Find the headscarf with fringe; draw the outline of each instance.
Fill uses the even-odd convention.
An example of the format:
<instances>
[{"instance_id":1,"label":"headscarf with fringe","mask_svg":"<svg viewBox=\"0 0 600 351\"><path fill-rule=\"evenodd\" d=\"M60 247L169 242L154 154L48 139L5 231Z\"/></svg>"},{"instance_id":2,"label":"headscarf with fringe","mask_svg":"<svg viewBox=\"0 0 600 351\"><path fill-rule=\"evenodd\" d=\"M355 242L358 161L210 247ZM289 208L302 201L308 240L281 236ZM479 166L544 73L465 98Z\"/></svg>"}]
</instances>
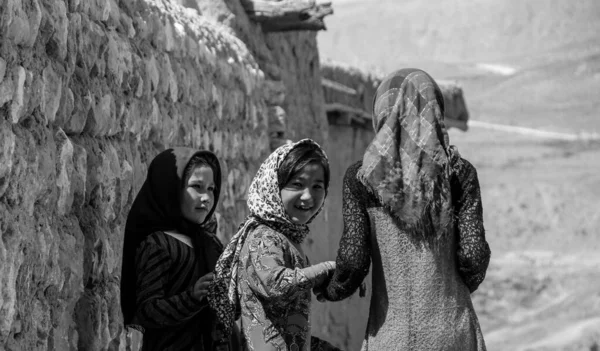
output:
<instances>
[{"instance_id":1,"label":"headscarf with fringe","mask_svg":"<svg viewBox=\"0 0 600 351\"><path fill-rule=\"evenodd\" d=\"M301 243L309 233L308 224L318 215L322 207L314 214L306 224L294 224L288 216L281 199L278 181L278 171L286 157L295 148L304 144L312 144L320 149L319 145L310 139L303 139L298 142L281 146L272 153L262 164L249 187L247 205L250 210L250 214L226 247L216 265L214 282L209 286L208 299L209 305L215 312L222 326L225 338L231 331L235 320L240 316L240 302L237 294L238 278L238 268L241 252L248 235L261 224L267 225L276 231L281 233L295 243Z\"/></svg>"},{"instance_id":2,"label":"headscarf with fringe","mask_svg":"<svg viewBox=\"0 0 600 351\"><path fill-rule=\"evenodd\" d=\"M373 125L376 135L364 154L362 166L358 174L359 180L376 195L392 216L401 222L409 231L430 239L439 237L447 233L453 221L450 180L451 164L459 155L454 147L450 147L448 135L443 122L444 116L444 99L440 89L432 77L422 70L409 68L394 72L386 77L377 89L373 105Z\"/></svg>"}]
</instances>

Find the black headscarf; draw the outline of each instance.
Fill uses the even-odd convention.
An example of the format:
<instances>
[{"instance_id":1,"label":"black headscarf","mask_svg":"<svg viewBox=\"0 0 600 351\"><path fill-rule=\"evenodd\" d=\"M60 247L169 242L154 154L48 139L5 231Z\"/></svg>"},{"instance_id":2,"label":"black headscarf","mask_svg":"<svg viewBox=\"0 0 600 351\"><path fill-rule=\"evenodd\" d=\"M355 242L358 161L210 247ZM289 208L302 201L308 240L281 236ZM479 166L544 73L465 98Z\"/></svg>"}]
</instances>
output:
<instances>
[{"instance_id":1,"label":"black headscarf","mask_svg":"<svg viewBox=\"0 0 600 351\"><path fill-rule=\"evenodd\" d=\"M121 305L125 325L131 324L136 311L136 289L135 258L138 245L149 235L158 231L176 231L189 236L194 244L197 259L206 259L203 249L206 232L214 233L216 229L216 222L213 216L220 194L221 182L221 169L218 159L212 152L195 150L190 148L174 148L163 151L153 159L149 167L146 179L135 199L128 215L125 230L122 262L121 283ZM182 216L180 208L180 201L185 184L184 174L191 159L196 156L201 157L212 169L215 183L214 198L214 203L203 224L192 223ZM215 262L209 262L209 270L213 270ZM217 255L209 261L216 261Z\"/></svg>"}]
</instances>

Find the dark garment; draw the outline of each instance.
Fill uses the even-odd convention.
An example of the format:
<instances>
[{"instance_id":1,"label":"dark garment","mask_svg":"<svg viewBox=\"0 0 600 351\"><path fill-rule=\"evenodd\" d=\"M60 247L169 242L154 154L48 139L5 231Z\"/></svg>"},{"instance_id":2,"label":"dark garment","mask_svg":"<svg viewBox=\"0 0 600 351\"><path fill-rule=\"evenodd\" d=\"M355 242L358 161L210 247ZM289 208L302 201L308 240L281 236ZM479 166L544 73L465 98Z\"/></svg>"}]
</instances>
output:
<instances>
[{"instance_id":1,"label":"dark garment","mask_svg":"<svg viewBox=\"0 0 600 351\"><path fill-rule=\"evenodd\" d=\"M144 280L158 277L165 271L169 272L168 280L169 284L163 286L163 297L187 302L182 296L174 297L190 287L200 276L212 271L222 249L213 237L216 229L216 222L213 216L221 186L221 172L218 160L213 153L186 148L176 148L163 151L153 159L149 167L147 177L135 199L127 218L124 240L121 279L121 307L123 312L125 325L140 329L145 318L138 303L142 301L148 304L150 299L159 299L153 295L141 297L136 294L143 291L157 282L145 282ZM206 161L213 171L215 186L214 195L215 203L203 224L195 224L183 219L180 208L180 200L184 187L184 173L193 156L199 156ZM189 237L195 249L187 246L178 251L172 251L184 244L179 242L176 246L154 245L155 254L147 256L144 262L150 260L154 263L143 267L137 266L143 262L135 259L139 253L144 257L151 235L155 233L166 231L177 232ZM153 329L144 333L144 344L153 347L147 339L161 333L166 341L181 337L181 330L170 336L164 333L171 331L168 320L162 320L158 323L146 320ZM202 331L186 329L188 333L196 334ZM157 331L161 323L165 323L165 330ZM189 255L182 257L182 251L190 251ZM165 304L155 301L159 309ZM146 249L140 251L142 241ZM193 310L196 306L190 305L188 310ZM174 276L183 273L183 277ZM194 336L185 336L185 340ZM168 242L178 239L170 238ZM139 277L140 272L145 277ZM159 261L152 261L158 257Z\"/></svg>"},{"instance_id":2,"label":"dark garment","mask_svg":"<svg viewBox=\"0 0 600 351\"><path fill-rule=\"evenodd\" d=\"M206 235L204 249L209 256L213 256L212 266L205 264L205 259L197 259L194 249L179 240L161 232L155 232L146 238L139 246L136 257L137 291L136 289L138 310L133 320L145 329L142 351L158 350L212 350L211 337L214 321L214 315L208 307L206 298L200 301L193 297L192 293L195 282L201 277L214 269L214 263L222 247L215 237Z\"/></svg>"},{"instance_id":3,"label":"dark garment","mask_svg":"<svg viewBox=\"0 0 600 351\"><path fill-rule=\"evenodd\" d=\"M491 252L486 240L483 222L483 212L479 182L476 171L473 165L465 159L461 159L455 167L451 181L452 195L454 202L455 225L458 236L458 243L457 254L459 271L470 292L474 292L484 280L489 263Z\"/></svg>"},{"instance_id":4,"label":"dark garment","mask_svg":"<svg viewBox=\"0 0 600 351\"><path fill-rule=\"evenodd\" d=\"M466 160L460 159L453 164L451 180L454 203L455 227L448 235L442 237L432 246L423 239L432 235L418 235L406 229L357 178L357 173L363 162L352 165L346 172L343 189L343 207L344 229L337 257L335 272L324 294L327 299L334 301L346 298L355 292L367 274L372 259L373 265L373 286L368 326L362 350L486 350L483 338L469 293L475 290L484 279L490 256L490 250L485 238L479 185L475 168Z\"/></svg>"}]
</instances>

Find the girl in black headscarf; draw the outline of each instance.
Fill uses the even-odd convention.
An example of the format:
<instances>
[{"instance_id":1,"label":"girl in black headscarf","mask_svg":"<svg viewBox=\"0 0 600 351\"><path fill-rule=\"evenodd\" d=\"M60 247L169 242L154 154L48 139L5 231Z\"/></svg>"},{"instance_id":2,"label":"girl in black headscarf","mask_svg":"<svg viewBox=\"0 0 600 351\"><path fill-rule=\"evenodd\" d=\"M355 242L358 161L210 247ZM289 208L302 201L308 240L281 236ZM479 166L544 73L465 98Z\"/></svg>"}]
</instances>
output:
<instances>
[{"instance_id":1,"label":"girl in black headscarf","mask_svg":"<svg viewBox=\"0 0 600 351\"><path fill-rule=\"evenodd\" d=\"M143 350L213 350L217 346L212 343L215 337L214 316L207 306L206 289L213 278L212 272L223 247L215 235L216 222L213 216L220 192L221 172L219 161L213 153L185 148L167 149L154 158L150 165L146 179L133 204L127 219L124 242L121 284L121 304L125 325L144 331Z\"/></svg>"}]
</instances>

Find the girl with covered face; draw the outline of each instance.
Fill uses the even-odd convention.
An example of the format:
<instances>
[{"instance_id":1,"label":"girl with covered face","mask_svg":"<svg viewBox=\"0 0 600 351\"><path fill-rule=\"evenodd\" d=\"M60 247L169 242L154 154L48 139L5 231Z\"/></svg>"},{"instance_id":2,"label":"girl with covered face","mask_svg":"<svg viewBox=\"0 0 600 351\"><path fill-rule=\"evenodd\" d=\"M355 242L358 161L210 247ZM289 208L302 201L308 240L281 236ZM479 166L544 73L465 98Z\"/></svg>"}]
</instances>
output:
<instances>
[{"instance_id":1,"label":"girl with covered face","mask_svg":"<svg viewBox=\"0 0 600 351\"><path fill-rule=\"evenodd\" d=\"M326 299L334 301L346 298L355 292L367 274L372 260L372 295L367 331L362 350L485 350L485 345L470 296L484 279L490 256L490 250L485 238L479 184L475 168L451 146L444 125L444 99L438 84L426 73L417 69L402 69L386 77L377 90L373 106L373 125L376 135L366 151L362 160L349 167L345 175L343 189L343 209L344 229L338 252L336 269L331 280L322 292Z\"/></svg>"},{"instance_id":2,"label":"girl with covered face","mask_svg":"<svg viewBox=\"0 0 600 351\"><path fill-rule=\"evenodd\" d=\"M147 178L135 199L127 219L124 242L121 284L121 304L125 325L141 330L144 334L142 350L215 350L215 316L207 306L207 288L212 279L216 262L223 249L222 245L215 235L216 222L213 216L219 196L221 183L221 171L218 159L213 153L185 148L175 148L164 151L153 159L148 170Z\"/></svg>"},{"instance_id":3,"label":"girl with covered face","mask_svg":"<svg viewBox=\"0 0 600 351\"><path fill-rule=\"evenodd\" d=\"M216 278L209 288L209 302L225 329L229 330L237 318L241 315L240 325L243 333L243 349L260 351L277 350L336 350L332 346L310 335L310 315L311 289L324 283L335 265L332 261L311 265L300 244L309 233L308 224L315 218L322 208L329 184L329 166L325 154L317 144L308 138L295 143L282 146L273 152L261 166L251 184L248 194L248 206L251 213L227 246L216 267Z\"/></svg>"}]
</instances>

